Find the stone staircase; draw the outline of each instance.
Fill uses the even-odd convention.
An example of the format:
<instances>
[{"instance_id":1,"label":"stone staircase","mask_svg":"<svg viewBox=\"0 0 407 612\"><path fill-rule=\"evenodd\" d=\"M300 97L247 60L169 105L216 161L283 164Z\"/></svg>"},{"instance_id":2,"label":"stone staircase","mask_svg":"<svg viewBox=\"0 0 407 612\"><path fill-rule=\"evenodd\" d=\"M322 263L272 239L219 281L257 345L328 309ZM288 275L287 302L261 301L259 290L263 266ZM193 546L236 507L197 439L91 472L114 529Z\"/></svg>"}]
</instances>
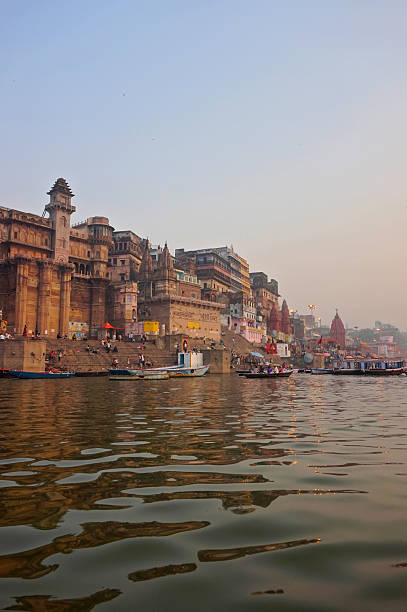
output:
<instances>
[{"instance_id":1,"label":"stone staircase","mask_svg":"<svg viewBox=\"0 0 407 612\"><path fill-rule=\"evenodd\" d=\"M95 340L81 341L47 339L47 355L54 350L57 357L49 361L50 365L66 370L80 372L91 371L89 372L105 371L111 367L113 359L118 359L119 367L128 368L128 357L130 361L130 367L138 367L138 357L140 353L144 353L146 361L152 362L154 367L177 364L176 352L163 349L152 342L146 342L144 352L140 342L111 342L111 349L108 353L100 342ZM87 352L87 346L99 352ZM59 361L58 357L60 351L63 355ZM112 350L117 345L118 353Z\"/></svg>"}]
</instances>

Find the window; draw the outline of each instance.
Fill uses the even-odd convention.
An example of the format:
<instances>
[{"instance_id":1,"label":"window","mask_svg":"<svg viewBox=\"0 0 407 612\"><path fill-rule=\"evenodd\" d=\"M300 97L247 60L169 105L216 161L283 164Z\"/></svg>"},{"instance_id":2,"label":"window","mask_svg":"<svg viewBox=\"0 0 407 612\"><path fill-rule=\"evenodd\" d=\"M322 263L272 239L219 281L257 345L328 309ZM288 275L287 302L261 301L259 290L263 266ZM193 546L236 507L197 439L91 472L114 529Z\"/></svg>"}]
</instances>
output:
<instances>
[{"instance_id":1,"label":"window","mask_svg":"<svg viewBox=\"0 0 407 612\"><path fill-rule=\"evenodd\" d=\"M16 240L18 236L18 232L14 232L14 237Z\"/></svg>"},{"instance_id":2,"label":"window","mask_svg":"<svg viewBox=\"0 0 407 612\"><path fill-rule=\"evenodd\" d=\"M108 262L110 265L111 261L111 258L108 258Z\"/></svg>"},{"instance_id":3,"label":"window","mask_svg":"<svg viewBox=\"0 0 407 612\"><path fill-rule=\"evenodd\" d=\"M96 258L99 259L100 259L100 251L97 251L96 254Z\"/></svg>"},{"instance_id":4,"label":"window","mask_svg":"<svg viewBox=\"0 0 407 612\"><path fill-rule=\"evenodd\" d=\"M64 216L62 216L62 222L64 227L66 227L66 217Z\"/></svg>"},{"instance_id":5,"label":"window","mask_svg":"<svg viewBox=\"0 0 407 612\"><path fill-rule=\"evenodd\" d=\"M91 252L89 251L87 251L87 257L90 258L91 256Z\"/></svg>"},{"instance_id":6,"label":"window","mask_svg":"<svg viewBox=\"0 0 407 612\"><path fill-rule=\"evenodd\" d=\"M120 274L120 277L121 281L125 281L125 274L123 273L124 274Z\"/></svg>"},{"instance_id":7,"label":"window","mask_svg":"<svg viewBox=\"0 0 407 612\"><path fill-rule=\"evenodd\" d=\"M196 294L195 293L191 293L191 297L194 298L196 298Z\"/></svg>"},{"instance_id":8,"label":"window","mask_svg":"<svg viewBox=\"0 0 407 612\"><path fill-rule=\"evenodd\" d=\"M48 240L49 239L45 238L45 246L48 246Z\"/></svg>"},{"instance_id":9,"label":"window","mask_svg":"<svg viewBox=\"0 0 407 612\"><path fill-rule=\"evenodd\" d=\"M121 258L120 263L121 265L125 265L126 261L122 259Z\"/></svg>"},{"instance_id":10,"label":"window","mask_svg":"<svg viewBox=\"0 0 407 612\"><path fill-rule=\"evenodd\" d=\"M117 259L115 258L113 258L113 265L117 265Z\"/></svg>"}]
</instances>

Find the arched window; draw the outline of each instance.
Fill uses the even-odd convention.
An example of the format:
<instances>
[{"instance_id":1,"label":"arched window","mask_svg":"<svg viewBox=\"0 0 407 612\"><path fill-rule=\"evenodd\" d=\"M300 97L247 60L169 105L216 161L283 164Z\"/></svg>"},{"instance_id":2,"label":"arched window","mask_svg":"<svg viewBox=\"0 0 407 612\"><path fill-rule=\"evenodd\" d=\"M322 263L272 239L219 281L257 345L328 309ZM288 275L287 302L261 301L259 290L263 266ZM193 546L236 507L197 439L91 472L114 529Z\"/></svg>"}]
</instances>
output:
<instances>
[{"instance_id":1,"label":"arched window","mask_svg":"<svg viewBox=\"0 0 407 612\"><path fill-rule=\"evenodd\" d=\"M84 264L80 264L79 272L80 274L84 274L85 273L85 269Z\"/></svg>"},{"instance_id":2,"label":"arched window","mask_svg":"<svg viewBox=\"0 0 407 612\"><path fill-rule=\"evenodd\" d=\"M78 264L76 261L74 265L75 265L75 273L78 273Z\"/></svg>"},{"instance_id":3,"label":"arched window","mask_svg":"<svg viewBox=\"0 0 407 612\"><path fill-rule=\"evenodd\" d=\"M64 227L66 227L66 217L64 216L62 216L62 222Z\"/></svg>"}]
</instances>

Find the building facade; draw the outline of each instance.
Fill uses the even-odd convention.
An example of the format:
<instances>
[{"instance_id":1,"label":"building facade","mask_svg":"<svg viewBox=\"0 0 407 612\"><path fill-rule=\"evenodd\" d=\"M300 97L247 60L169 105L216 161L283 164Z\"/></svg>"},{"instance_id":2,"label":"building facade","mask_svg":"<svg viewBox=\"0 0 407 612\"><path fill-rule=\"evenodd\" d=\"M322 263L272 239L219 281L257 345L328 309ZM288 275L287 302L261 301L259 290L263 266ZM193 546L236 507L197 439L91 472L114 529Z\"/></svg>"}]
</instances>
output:
<instances>
[{"instance_id":1,"label":"building facade","mask_svg":"<svg viewBox=\"0 0 407 612\"><path fill-rule=\"evenodd\" d=\"M73 194L65 179L59 178L48 193L50 199L45 209L49 217L41 216L2 207L0 213L0 305L10 332L20 334L24 331L52 336L69 334L75 331L80 335L94 332L103 323L106 307L106 290L109 283L108 266L108 253L112 240L113 229L106 217L93 217L71 228L70 219L76 208L72 204Z\"/></svg>"}]
</instances>

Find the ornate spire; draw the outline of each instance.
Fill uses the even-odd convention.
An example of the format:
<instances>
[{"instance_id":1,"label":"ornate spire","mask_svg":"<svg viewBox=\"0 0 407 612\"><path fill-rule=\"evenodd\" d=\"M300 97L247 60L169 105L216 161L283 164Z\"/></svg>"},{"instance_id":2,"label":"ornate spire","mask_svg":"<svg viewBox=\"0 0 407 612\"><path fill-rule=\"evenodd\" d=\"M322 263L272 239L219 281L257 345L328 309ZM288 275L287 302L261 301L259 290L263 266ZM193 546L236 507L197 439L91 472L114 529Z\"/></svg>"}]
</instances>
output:
<instances>
[{"instance_id":1,"label":"ornate spire","mask_svg":"<svg viewBox=\"0 0 407 612\"><path fill-rule=\"evenodd\" d=\"M53 186L47 194L48 195L50 195L57 192L65 195L69 195L70 197L74 197L74 194L72 192L70 187L67 182L64 178L58 178L55 182Z\"/></svg>"},{"instance_id":2,"label":"ornate spire","mask_svg":"<svg viewBox=\"0 0 407 612\"><path fill-rule=\"evenodd\" d=\"M165 245L163 250L159 257L159 265L160 269L173 270L174 266L172 257L168 248L167 242L165 242Z\"/></svg>"},{"instance_id":3,"label":"ornate spire","mask_svg":"<svg viewBox=\"0 0 407 612\"><path fill-rule=\"evenodd\" d=\"M336 308L336 314L331 324L330 335L336 342L336 344L345 347L345 338L346 334L344 325L338 313L338 311Z\"/></svg>"},{"instance_id":4,"label":"ornate spire","mask_svg":"<svg viewBox=\"0 0 407 612\"><path fill-rule=\"evenodd\" d=\"M275 302L274 302L270 313L269 322L269 329L272 331L280 331L280 319L277 307Z\"/></svg>"},{"instance_id":5,"label":"ornate spire","mask_svg":"<svg viewBox=\"0 0 407 612\"><path fill-rule=\"evenodd\" d=\"M286 300L284 300L282 305L281 314L281 331L286 334L290 334L291 332L291 326L290 321L289 310L287 305Z\"/></svg>"},{"instance_id":6,"label":"ornate spire","mask_svg":"<svg viewBox=\"0 0 407 612\"><path fill-rule=\"evenodd\" d=\"M139 271L140 277L144 277L144 276L153 272L153 263L152 258L150 252L150 244L148 238L145 243L145 247L141 262Z\"/></svg>"}]
</instances>

